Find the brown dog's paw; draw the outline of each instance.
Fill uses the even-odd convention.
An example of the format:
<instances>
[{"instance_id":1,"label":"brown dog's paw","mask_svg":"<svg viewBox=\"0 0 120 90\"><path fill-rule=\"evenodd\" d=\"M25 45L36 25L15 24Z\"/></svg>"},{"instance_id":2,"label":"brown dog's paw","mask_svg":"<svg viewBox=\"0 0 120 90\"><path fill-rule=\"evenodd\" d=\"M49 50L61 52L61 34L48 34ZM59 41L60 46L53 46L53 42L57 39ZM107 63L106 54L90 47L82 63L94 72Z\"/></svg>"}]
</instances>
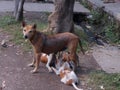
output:
<instances>
[{"instance_id":1,"label":"brown dog's paw","mask_svg":"<svg viewBox=\"0 0 120 90\"><path fill-rule=\"evenodd\" d=\"M32 70L30 71L32 74L37 73L39 72L36 70Z\"/></svg>"},{"instance_id":2,"label":"brown dog's paw","mask_svg":"<svg viewBox=\"0 0 120 90\"><path fill-rule=\"evenodd\" d=\"M34 67L34 65L35 64L31 63L26 66L30 67Z\"/></svg>"}]
</instances>

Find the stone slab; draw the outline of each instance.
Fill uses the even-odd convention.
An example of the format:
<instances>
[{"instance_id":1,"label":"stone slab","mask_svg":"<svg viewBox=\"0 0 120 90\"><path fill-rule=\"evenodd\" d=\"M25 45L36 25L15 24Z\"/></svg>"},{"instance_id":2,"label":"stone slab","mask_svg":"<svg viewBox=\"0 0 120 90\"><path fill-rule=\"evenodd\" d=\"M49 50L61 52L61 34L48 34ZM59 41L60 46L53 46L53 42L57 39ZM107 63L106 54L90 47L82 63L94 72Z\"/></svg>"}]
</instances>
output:
<instances>
[{"instance_id":1,"label":"stone slab","mask_svg":"<svg viewBox=\"0 0 120 90\"><path fill-rule=\"evenodd\" d=\"M112 46L106 45L108 46L101 47L97 46L93 48L93 56L97 62L105 72L110 73L120 73L120 49L118 47Z\"/></svg>"},{"instance_id":2,"label":"stone slab","mask_svg":"<svg viewBox=\"0 0 120 90\"><path fill-rule=\"evenodd\" d=\"M101 0L86 0L91 3L93 7L96 7L103 8L104 11L113 16L118 20L120 21L120 0L114 0L117 2L113 3L103 3L103 1Z\"/></svg>"}]
</instances>

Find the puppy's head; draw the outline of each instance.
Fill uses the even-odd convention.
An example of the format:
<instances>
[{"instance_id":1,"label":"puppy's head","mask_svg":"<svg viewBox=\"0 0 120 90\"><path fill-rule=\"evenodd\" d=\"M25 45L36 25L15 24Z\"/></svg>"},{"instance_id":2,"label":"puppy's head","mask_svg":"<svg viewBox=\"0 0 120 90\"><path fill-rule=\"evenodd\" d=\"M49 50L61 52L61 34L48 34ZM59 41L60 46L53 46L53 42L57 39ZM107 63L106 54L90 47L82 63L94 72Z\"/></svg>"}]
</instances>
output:
<instances>
[{"instance_id":1,"label":"puppy's head","mask_svg":"<svg viewBox=\"0 0 120 90\"><path fill-rule=\"evenodd\" d=\"M33 37L35 35L36 29L36 24L31 25L27 25L25 24L27 23L23 22L22 21L23 33L25 39L29 39Z\"/></svg>"}]
</instances>

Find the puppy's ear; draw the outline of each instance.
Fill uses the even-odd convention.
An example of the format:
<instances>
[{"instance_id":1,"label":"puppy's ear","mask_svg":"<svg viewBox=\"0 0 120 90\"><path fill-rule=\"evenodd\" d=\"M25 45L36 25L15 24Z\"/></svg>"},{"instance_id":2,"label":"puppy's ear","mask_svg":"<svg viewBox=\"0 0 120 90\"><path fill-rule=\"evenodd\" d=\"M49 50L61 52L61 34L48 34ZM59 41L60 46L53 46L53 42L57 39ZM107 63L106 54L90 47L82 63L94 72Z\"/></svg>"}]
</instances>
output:
<instances>
[{"instance_id":1,"label":"puppy's ear","mask_svg":"<svg viewBox=\"0 0 120 90\"><path fill-rule=\"evenodd\" d=\"M22 27L25 27L26 25L25 21L22 21Z\"/></svg>"},{"instance_id":2,"label":"puppy's ear","mask_svg":"<svg viewBox=\"0 0 120 90\"><path fill-rule=\"evenodd\" d=\"M35 24L33 24L32 27L34 29L36 29L37 25Z\"/></svg>"}]
</instances>

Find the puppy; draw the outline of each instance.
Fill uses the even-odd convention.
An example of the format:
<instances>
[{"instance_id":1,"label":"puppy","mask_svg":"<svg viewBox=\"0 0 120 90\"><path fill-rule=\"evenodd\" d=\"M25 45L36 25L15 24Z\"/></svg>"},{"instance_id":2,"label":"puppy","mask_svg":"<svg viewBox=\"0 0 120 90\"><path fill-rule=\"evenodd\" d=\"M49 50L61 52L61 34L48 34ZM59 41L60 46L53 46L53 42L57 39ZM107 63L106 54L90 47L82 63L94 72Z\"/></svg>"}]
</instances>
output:
<instances>
[{"instance_id":1,"label":"puppy","mask_svg":"<svg viewBox=\"0 0 120 90\"><path fill-rule=\"evenodd\" d=\"M71 60L70 57L71 59L69 52L62 52L62 56L61 54L62 58L62 60L65 62L66 61L70 63L71 63L70 60ZM77 55L76 54L76 58L77 66L79 66L79 59ZM75 67L74 68L75 70Z\"/></svg>"},{"instance_id":2,"label":"puppy","mask_svg":"<svg viewBox=\"0 0 120 90\"><path fill-rule=\"evenodd\" d=\"M52 67L53 71L57 74L55 75L59 75L61 79L61 83L62 82L67 85L71 85L77 90L84 90L79 88L75 85L78 84L78 78L74 71L72 70L70 64L67 62L65 62L61 60L59 60L56 65L56 68ZM71 62L73 62L72 60ZM61 66L61 64L62 64L62 65Z\"/></svg>"},{"instance_id":3,"label":"puppy","mask_svg":"<svg viewBox=\"0 0 120 90\"><path fill-rule=\"evenodd\" d=\"M42 53L41 58L40 56L39 62L41 62L47 65L45 66L48 68L49 72L52 72L52 70L49 63L50 63L50 62L52 58L51 59L51 55L52 54L48 55L44 53ZM33 67L34 67L36 62L34 59L33 61L30 65L29 63L28 66ZM33 58L35 59L35 57Z\"/></svg>"}]
</instances>

